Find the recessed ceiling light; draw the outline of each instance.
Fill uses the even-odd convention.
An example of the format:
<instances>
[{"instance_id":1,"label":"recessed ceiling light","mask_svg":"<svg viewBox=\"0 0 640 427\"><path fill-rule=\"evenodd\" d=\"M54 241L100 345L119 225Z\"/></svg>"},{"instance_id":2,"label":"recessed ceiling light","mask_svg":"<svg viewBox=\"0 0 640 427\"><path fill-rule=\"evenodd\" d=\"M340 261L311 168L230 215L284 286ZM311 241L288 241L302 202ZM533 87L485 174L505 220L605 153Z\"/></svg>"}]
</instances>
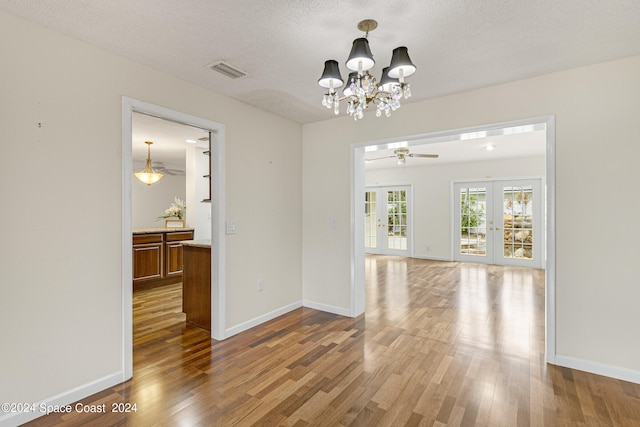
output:
<instances>
[{"instance_id":1,"label":"recessed ceiling light","mask_svg":"<svg viewBox=\"0 0 640 427\"><path fill-rule=\"evenodd\" d=\"M495 146L492 144L488 144L490 145L486 145L485 148L487 151L491 151L494 150Z\"/></svg>"},{"instance_id":2,"label":"recessed ceiling light","mask_svg":"<svg viewBox=\"0 0 640 427\"><path fill-rule=\"evenodd\" d=\"M197 141L195 140L189 139L188 138L185 142L193 144L197 143Z\"/></svg>"}]
</instances>

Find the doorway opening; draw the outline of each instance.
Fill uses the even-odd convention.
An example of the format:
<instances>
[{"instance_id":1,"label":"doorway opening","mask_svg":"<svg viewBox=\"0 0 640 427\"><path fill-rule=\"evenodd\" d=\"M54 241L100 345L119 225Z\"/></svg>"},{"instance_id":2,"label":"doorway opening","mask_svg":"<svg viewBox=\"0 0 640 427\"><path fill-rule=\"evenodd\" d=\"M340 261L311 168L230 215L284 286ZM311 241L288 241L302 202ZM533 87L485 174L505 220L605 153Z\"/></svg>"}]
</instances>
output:
<instances>
[{"instance_id":1,"label":"doorway opening","mask_svg":"<svg viewBox=\"0 0 640 427\"><path fill-rule=\"evenodd\" d=\"M224 234L223 217L225 209L224 175L224 125L208 120L124 96L122 102L122 219L122 314L123 340L122 347L123 381L129 380L133 373L132 299L133 295L132 235L132 220L133 216L132 203L133 153L132 138L134 112L168 121L204 130L212 134L210 153L208 160L211 173L210 195L211 203L210 214L206 220L210 232L211 244L216 250L211 252L211 338L220 340L225 338L225 256L226 252Z\"/></svg>"},{"instance_id":2,"label":"doorway opening","mask_svg":"<svg viewBox=\"0 0 640 427\"><path fill-rule=\"evenodd\" d=\"M442 143L447 146L460 146L452 143L501 135L522 134L541 131L544 137L542 159L544 170L543 187L541 191L546 203L542 217L545 236L543 252L546 256L545 283L545 344L546 360L553 364L555 360L555 120L554 116L544 116L535 118L491 124L447 131L403 137L402 145L413 149L419 145L429 145L428 149L432 151L433 144ZM365 194L367 184L365 162L369 151L398 148L398 138L351 144L351 220L353 225L351 236L351 315L355 317L365 312L365 228ZM424 256L427 258L453 262L453 221L454 201L450 198L453 177L447 185L445 190L448 196L449 213L446 217L446 224L440 227L449 237L448 252L441 258ZM414 257L418 257L418 250L430 250L428 243L424 248L417 248L414 238ZM414 205L419 202L415 199Z\"/></svg>"}]
</instances>

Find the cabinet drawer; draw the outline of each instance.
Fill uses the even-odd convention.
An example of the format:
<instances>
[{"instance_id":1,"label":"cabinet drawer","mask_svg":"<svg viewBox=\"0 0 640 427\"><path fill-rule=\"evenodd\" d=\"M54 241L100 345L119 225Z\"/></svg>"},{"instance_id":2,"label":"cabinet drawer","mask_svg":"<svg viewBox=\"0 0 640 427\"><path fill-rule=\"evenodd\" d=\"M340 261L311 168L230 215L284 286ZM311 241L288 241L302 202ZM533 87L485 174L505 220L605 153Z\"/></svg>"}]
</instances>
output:
<instances>
[{"instance_id":1,"label":"cabinet drawer","mask_svg":"<svg viewBox=\"0 0 640 427\"><path fill-rule=\"evenodd\" d=\"M134 245L139 244L154 243L158 243L163 241L163 235L161 234L141 234L137 235L133 235L133 243Z\"/></svg>"},{"instance_id":2,"label":"cabinet drawer","mask_svg":"<svg viewBox=\"0 0 640 427\"><path fill-rule=\"evenodd\" d=\"M167 233L166 236L166 242L173 241L192 240L193 238L193 232L189 231L190 232L181 232Z\"/></svg>"}]
</instances>

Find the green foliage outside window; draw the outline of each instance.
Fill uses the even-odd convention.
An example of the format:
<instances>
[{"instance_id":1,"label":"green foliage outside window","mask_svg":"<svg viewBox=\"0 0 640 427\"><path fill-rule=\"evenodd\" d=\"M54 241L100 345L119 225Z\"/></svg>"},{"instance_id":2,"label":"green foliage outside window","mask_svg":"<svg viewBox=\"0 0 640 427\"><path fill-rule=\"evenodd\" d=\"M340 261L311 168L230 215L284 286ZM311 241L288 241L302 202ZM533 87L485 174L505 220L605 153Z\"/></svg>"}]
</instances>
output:
<instances>
[{"instance_id":1,"label":"green foliage outside window","mask_svg":"<svg viewBox=\"0 0 640 427\"><path fill-rule=\"evenodd\" d=\"M461 193L461 228L463 234L469 234L469 232L483 222L485 215L484 205L478 203L476 194L467 195L466 193Z\"/></svg>"}]
</instances>

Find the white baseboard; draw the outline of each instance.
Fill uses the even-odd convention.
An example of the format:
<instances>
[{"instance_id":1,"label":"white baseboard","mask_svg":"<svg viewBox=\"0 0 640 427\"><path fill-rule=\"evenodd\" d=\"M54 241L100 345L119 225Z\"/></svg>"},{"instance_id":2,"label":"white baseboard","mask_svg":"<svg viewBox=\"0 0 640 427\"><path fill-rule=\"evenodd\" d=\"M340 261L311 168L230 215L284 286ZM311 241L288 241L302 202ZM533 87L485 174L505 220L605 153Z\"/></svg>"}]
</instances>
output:
<instances>
[{"instance_id":1,"label":"white baseboard","mask_svg":"<svg viewBox=\"0 0 640 427\"><path fill-rule=\"evenodd\" d=\"M344 316L349 317L353 317L349 309L344 308L325 304L307 300L303 300L303 306L306 307L322 311Z\"/></svg>"},{"instance_id":2,"label":"white baseboard","mask_svg":"<svg viewBox=\"0 0 640 427\"><path fill-rule=\"evenodd\" d=\"M117 372L107 376L47 398L38 402L32 402L35 408L35 412L8 413L0 416L0 427L14 427L26 423L46 414L46 408L49 406L60 406L69 405L108 388L124 382L124 372Z\"/></svg>"},{"instance_id":3,"label":"white baseboard","mask_svg":"<svg viewBox=\"0 0 640 427\"><path fill-rule=\"evenodd\" d=\"M298 308L302 307L302 302L299 300L295 302L282 307L232 327L225 330L225 339L252 328L273 319L285 314Z\"/></svg>"},{"instance_id":4,"label":"white baseboard","mask_svg":"<svg viewBox=\"0 0 640 427\"><path fill-rule=\"evenodd\" d=\"M610 365L602 364L594 362L566 356L556 355L554 359L554 364L565 367L621 380L640 384L640 372L628 369Z\"/></svg>"},{"instance_id":5,"label":"white baseboard","mask_svg":"<svg viewBox=\"0 0 640 427\"><path fill-rule=\"evenodd\" d=\"M449 262L453 260L447 257L435 256L418 254L414 254L412 257L414 258L427 260L440 261L445 261Z\"/></svg>"}]
</instances>

